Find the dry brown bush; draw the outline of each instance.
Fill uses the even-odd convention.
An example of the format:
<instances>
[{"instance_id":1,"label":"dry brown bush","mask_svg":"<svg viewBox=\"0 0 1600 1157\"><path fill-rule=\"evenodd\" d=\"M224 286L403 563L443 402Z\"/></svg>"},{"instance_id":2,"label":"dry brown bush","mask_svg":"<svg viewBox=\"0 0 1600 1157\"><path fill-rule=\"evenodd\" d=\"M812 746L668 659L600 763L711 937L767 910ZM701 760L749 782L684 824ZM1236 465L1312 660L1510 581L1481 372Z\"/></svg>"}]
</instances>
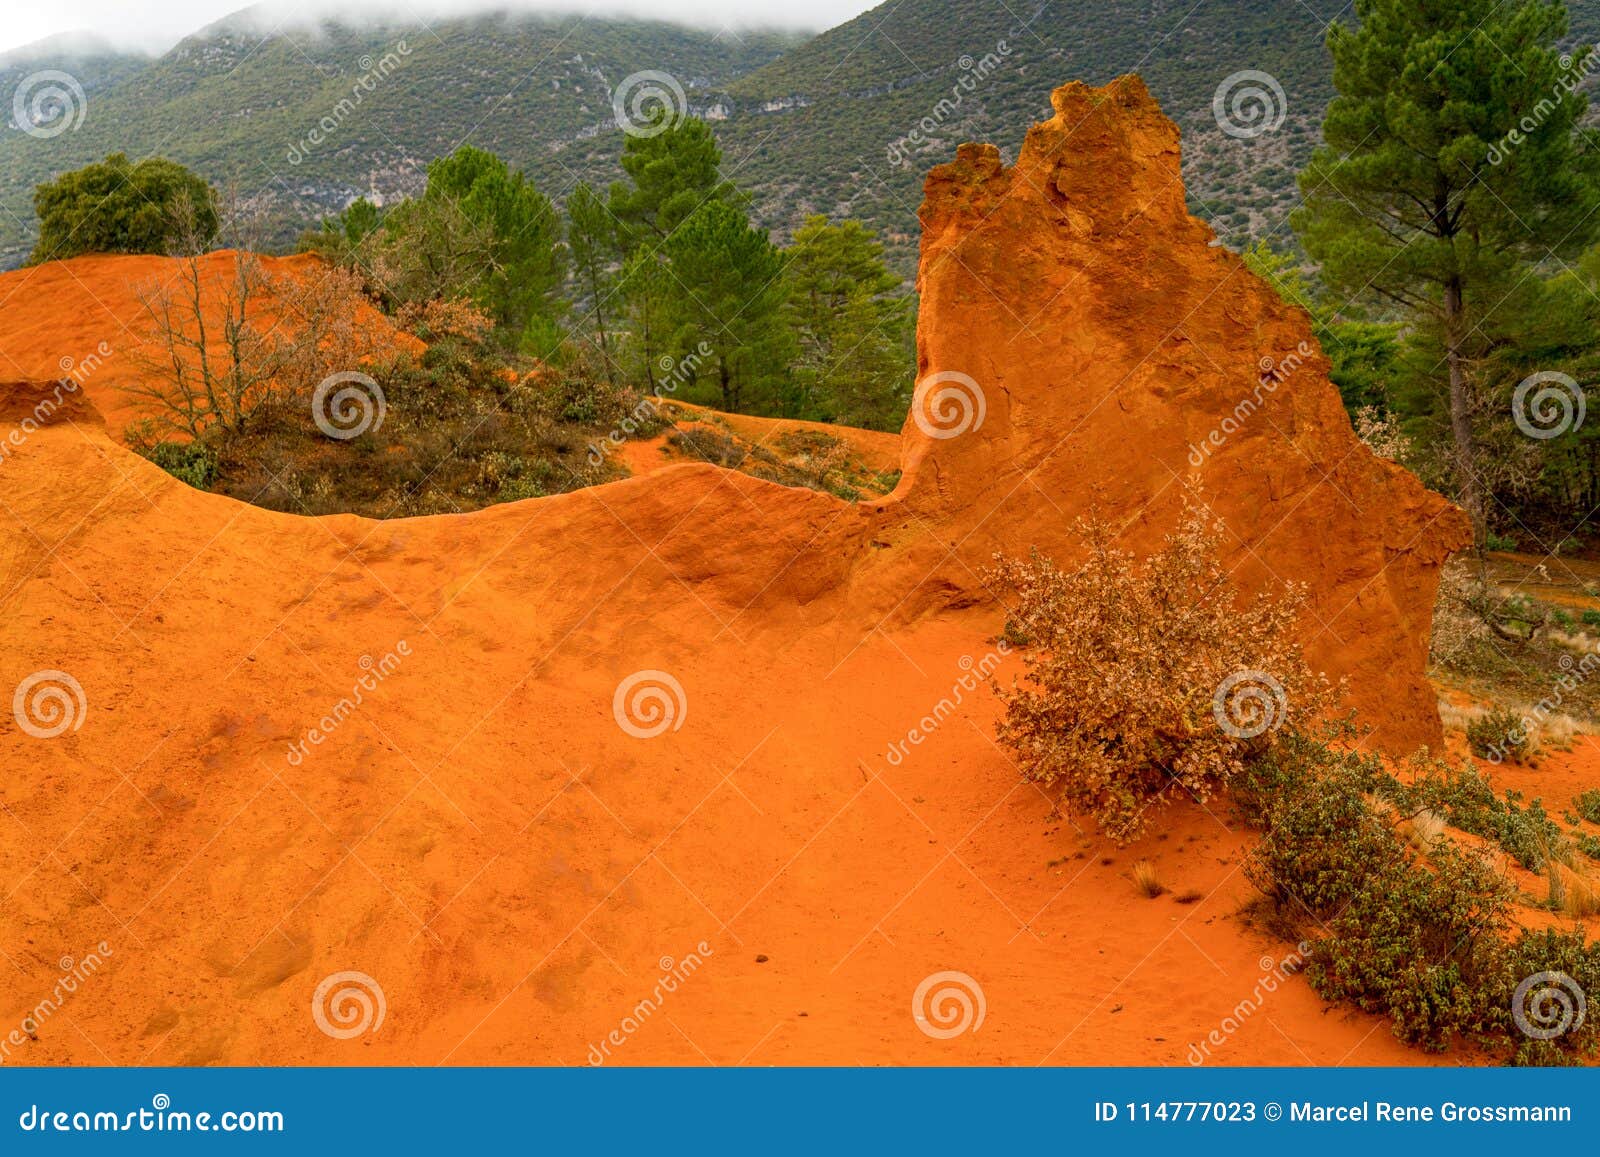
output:
<instances>
[{"instance_id":1,"label":"dry brown bush","mask_svg":"<svg viewBox=\"0 0 1600 1157\"><path fill-rule=\"evenodd\" d=\"M1026 641L1024 682L998 691L1007 706L998 736L1014 751L1024 777L1055 791L1066 808L1088 814L1112 837L1124 843L1144 833L1149 809L1176 788L1204 802L1242 768L1246 759L1271 747L1281 729L1310 722L1331 710L1337 697L1324 678L1311 672L1291 634L1305 596L1294 587L1241 600L1218 556L1219 532L1199 509L1191 508L1158 552L1140 561L1113 546L1113 529L1101 520L1080 521L1078 528L1089 546L1088 558L1077 571L1064 572L1036 552L1026 560L998 557L987 577L1012 603L1005 636Z\"/></svg>"}]
</instances>

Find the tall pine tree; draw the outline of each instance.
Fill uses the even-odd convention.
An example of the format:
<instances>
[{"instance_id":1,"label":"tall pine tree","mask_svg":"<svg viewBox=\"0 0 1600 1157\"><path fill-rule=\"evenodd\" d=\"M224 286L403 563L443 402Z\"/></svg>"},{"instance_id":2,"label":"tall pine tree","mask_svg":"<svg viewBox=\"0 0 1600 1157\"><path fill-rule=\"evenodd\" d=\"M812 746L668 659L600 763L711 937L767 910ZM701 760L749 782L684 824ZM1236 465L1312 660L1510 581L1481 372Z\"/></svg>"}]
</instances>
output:
<instances>
[{"instance_id":1,"label":"tall pine tree","mask_svg":"<svg viewBox=\"0 0 1600 1157\"><path fill-rule=\"evenodd\" d=\"M1565 7L1549 0L1356 0L1357 28L1335 23L1327 32L1338 94L1328 107L1321 146L1299 179L1305 202L1292 219L1303 243L1335 293L1379 297L1401 311L1421 338L1436 343L1441 387L1447 396L1452 473L1480 544L1484 541L1488 498L1480 465L1477 426L1482 417L1473 382L1474 335L1534 263L1572 259L1588 245L1598 228L1596 155L1580 138L1578 126L1587 102L1574 88L1590 67L1587 47L1564 57L1555 46L1568 29Z\"/></svg>"}]
</instances>

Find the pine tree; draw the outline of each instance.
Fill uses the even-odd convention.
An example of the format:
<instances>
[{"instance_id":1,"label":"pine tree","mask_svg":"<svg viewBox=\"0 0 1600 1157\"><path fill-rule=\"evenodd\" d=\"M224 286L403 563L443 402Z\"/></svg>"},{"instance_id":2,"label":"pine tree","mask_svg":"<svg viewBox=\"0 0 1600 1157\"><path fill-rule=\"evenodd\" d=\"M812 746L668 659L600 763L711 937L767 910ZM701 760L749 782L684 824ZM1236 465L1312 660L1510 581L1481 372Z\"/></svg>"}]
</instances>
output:
<instances>
[{"instance_id":1,"label":"pine tree","mask_svg":"<svg viewBox=\"0 0 1600 1157\"><path fill-rule=\"evenodd\" d=\"M753 228L742 209L725 200L713 200L696 209L668 237L661 248L671 280L670 297L676 353L707 348L723 409L757 413L777 409L775 402L794 344L781 312L786 295L782 255L763 231Z\"/></svg>"},{"instance_id":2,"label":"pine tree","mask_svg":"<svg viewBox=\"0 0 1600 1157\"><path fill-rule=\"evenodd\" d=\"M563 227L554 206L521 171L512 171L498 156L470 146L462 146L450 155L431 162L423 202L448 203L470 224L484 230L492 239L490 263L472 288L472 296L491 313L500 327L510 333L547 332L562 308L556 296L563 279L563 259L559 244Z\"/></svg>"},{"instance_id":3,"label":"pine tree","mask_svg":"<svg viewBox=\"0 0 1600 1157\"><path fill-rule=\"evenodd\" d=\"M631 182L616 182L610 190L609 203L626 250L659 245L700 206L716 200L744 205L746 198L720 174L721 152L709 127L699 118L680 116L667 128L649 135L631 135L625 143L620 163Z\"/></svg>"},{"instance_id":4,"label":"pine tree","mask_svg":"<svg viewBox=\"0 0 1600 1157\"><path fill-rule=\"evenodd\" d=\"M1321 146L1299 180L1305 203L1292 219L1306 249L1336 293L1377 297L1398 308L1418 332L1437 342L1441 383L1448 397L1452 473L1480 544L1485 540L1488 496L1482 481L1473 392L1473 344L1498 302L1537 262L1572 258L1588 246L1597 228L1596 154L1584 146L1578 127L1587 103L1575 86L1591 68L1588 47L1563 57L1554 45L1568 31L1564 6L1549 0L1356 0L1357 28L1335 23L1327 32L1338 94L1328 108Z\"/></svg>"},{"instance_id":5,"label":"pine tree","mask_svg":"<svg viewBox=\"0 0 1600 1157\"><path fill-rule=\"evenodd\" d=\"M583 317L581 325L593 334L609 382L616 384L615 350L611 327L621 303L616 301L620 248L617 235L617 220L602 200L587 184L580 182L568 197L566 206L569 220L568 241Z\"/></svg>"},{"instance_id":6,"label":"pine tree","mask_svg":"<svg viewBox=\"0 0 1600 1157\"><path fill-rule=\"evenodd\" d=\"M799 356L793 368L791 416L886 429L897 427L908 406L914 367L909 299L899 293L903 282L882 262L883 247L860 221L848 220L833 225L821 215L810 217L797 232L787 254L789 297L786 315L798 342Z\"/></svg>"}]
</instances>

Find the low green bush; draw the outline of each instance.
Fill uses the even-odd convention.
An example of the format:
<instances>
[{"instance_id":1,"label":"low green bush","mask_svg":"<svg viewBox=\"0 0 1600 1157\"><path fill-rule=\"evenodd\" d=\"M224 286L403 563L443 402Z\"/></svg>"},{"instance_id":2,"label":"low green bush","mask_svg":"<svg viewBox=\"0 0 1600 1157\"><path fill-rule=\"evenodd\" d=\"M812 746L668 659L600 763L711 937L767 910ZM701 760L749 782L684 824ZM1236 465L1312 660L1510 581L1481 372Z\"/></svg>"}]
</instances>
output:
<instances>
[{"instance_id":1,"label":"low green bush","mask_svg":"<svg viewBox=\"0 0 1600 1157\"><path fill-rule=\"evenodd\" d=\"M1264 835L1246 863L1246 875L1267 898L1279 926L1289 927L1310 944L1305 975L1322 997L1388 1017L1398 1039L1434 1052L1464 1040L1518 1064L1567 1063L1591 1055L1600 1039L1592 1019L1559 1021L1559 998L1539 991L1600 992L1600 944L1588 945L1582 931L1517 931L1513 917L1514 891L1487 853L1446 839L1428 840L1420 849L1403 834L1409 806L1423 800L1459 804L1460 815L1501 817L1515 801L1497 801L1474 771L1454 781L1440 769L1424 769L1421 787L1400 785L1375 756L1335 748L1320 739L1293 734L1262 754L1239 779L1235 802Z\"/></svg>"},{"instance_id":2,"label":"low green bush","mask_svg":"<svg viewBox=\"0 0 1600 1157\"><path fill-rule=\"evenodd\" d=\"M217 476L218 460L215 452L203 443L162 441L154 444L145 452L148 459L171 475L197 489L208 489Z\"/></svg>"},{"instance_id":3,"label":"low green bush","mask_svg":"<svg viewBox=\"0 0 1600 1157\"><path fill-rule=\"evenodd\" d=\"M1466 734L1469 750L1476 756L1498 763L1505 761L1522 764L1531 753L1532 741L1523 724L1522 718L1512 711L1503 708L1490 711L1483 716L1468 723Z\"/></svg>"}]
</instances>

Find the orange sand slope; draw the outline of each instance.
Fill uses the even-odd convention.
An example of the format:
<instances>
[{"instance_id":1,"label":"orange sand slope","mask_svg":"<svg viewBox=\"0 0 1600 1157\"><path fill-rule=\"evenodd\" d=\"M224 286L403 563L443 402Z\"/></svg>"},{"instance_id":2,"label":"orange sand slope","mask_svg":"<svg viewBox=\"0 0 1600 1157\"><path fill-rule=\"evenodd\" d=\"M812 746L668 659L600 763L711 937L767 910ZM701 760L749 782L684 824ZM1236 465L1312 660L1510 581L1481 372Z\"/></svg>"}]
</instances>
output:
<instances>
[{"instance_id":1,"label":"orange sand slope","mask_svg":"<svg viewBox=\"0 0 1600 1157\"><path fill-rule=\"evenodd\" d=\"M116 445L85 398L34 421L43 386L0 387L0 430L29 430L0 466L0 646L5 687L38 679L18 721L0 728L3 1021L17 1024L92 957L96 968L51 1007L13 1063L1183 1063L1203 1040L1214 1063L1410 1062L1376 1019L1326 1010L1301 981L1276 978L1288 948L1241 926L1241 853L1251 840L1220 808L1176 807L1157 836L1124 852L1059 823L992 740L996 706L977 676L1016 673L975 573L994 549L1074 552L1068 516L1098 501L1143 545L1178 517L1189 445L1234 412L1264 353L1310 341L1305 325L1183 214L1175 132L1136 81L1063 89L1011 172L977 149L929 178L920 349L924 380L967 392L923 393L901 439L905 478L889 499L857 505L702 465L680 465L609 486L452 517L388 521L284 516L192 491ZM1397 747L1439 734L1420 651L1438 564L1460 537L1460 515L1354 440L1315 350L1197 472L1231 531L1246 586L1276 575L1312 582L1319 612L1306 640ZM1127 874L1139 857L1197 902L1139 898Z\"/></svg>"},{"instance_id":2,"label":"orange sand slope","mask_svg":"<svg viewBox=\"0 0 1600 1157\"><path fill-rule=\"evenodd\" d=\"M142 381L147 372L138 362L137 353L148 344L153 333L139 295L163 288L179 291L180 260L156 256L91 255L0 273L0 378L43 381L66 376L76 381L99 409L116 438L140 413L121 387ZM265 274L307 277L321 265L320 259L310 254L287 257L259 257ZM238 253L221 249L202 258L200 274L204 286L224 283L233 277ZM221 298L215 299L206 317L216 351L222 351ZM376 309L367 322L398 343L416 340L396 332Z\"/></svg>"}]
</instances>

